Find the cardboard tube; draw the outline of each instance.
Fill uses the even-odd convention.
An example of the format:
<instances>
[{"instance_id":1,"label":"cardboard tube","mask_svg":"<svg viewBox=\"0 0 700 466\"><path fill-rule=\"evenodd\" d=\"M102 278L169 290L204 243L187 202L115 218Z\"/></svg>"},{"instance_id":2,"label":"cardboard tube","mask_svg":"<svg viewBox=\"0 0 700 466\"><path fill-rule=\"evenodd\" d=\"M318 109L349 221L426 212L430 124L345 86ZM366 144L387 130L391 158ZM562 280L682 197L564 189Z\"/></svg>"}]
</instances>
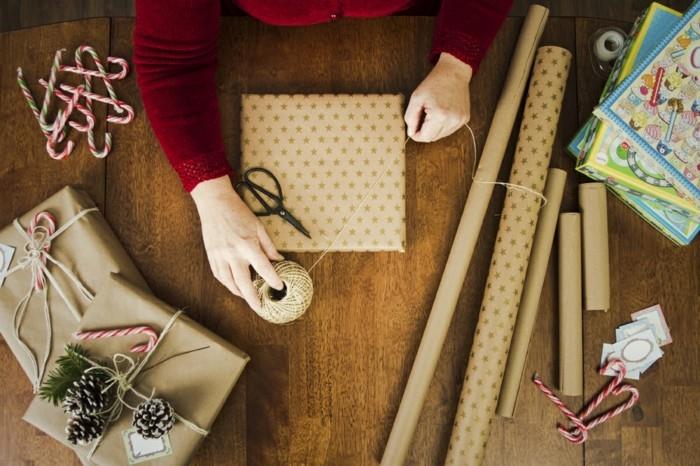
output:
<instances>
[{"instance_id":1,"label":"cardboard tube","mask_svg":"<svg viewBox=\"0 0 700 466\"><path fill-rule=\"evenodd\" d=\"M536 48L546 23L548 8L533 4L528 10L516 46L501 95L496 108L473 182L470 189L437 292L399 407L381 462L382 466L394 466L404 464L415 430L455 309L483 222L497 177L513 127L534 58Z\"/></svg>"},{"instance_id":2,"label":"cardboard tube","mask_svg":"<svg viewBox=\"0 0 700 466\"><path fill-rule=\"evenodd\" d=\"M447 454L445 464L478 466L482 462L497 404L524 283L542 200L536 193L543 192L572 56L568 50L559 47L545 46L537 50L515 154L484 294Z\"/></svg>"},{"instance_id":3,"label":"cardboard tube","mask_svg":"<svg viewBox=\"0 0 700 466\"><path fill-rule=\"evenodd\" d=\"M518 311L517 320L508 356L507 364L496 413L504 417L512 417L515 407L525 365L527 353L539 306L541 292L545 278L556 229L557 222L566 180L566 172L552 167L548 172L544 194L548 201L540 214L536 229L522 296Z\"/></svg>"},{"instance_id":4,"label":"cardboard tube","mask_svg":"<svg viewBox=\"0 0 700 466\"><path fill-rule=\"evenodd\" d=\"M562 213L559 218L559 366L560 390L564 395L573 396L579 396L583 394L583 364L582 317L581 260L581 215L577 213Z\"/></svg>"},{"instance_id":5,"label":"cardboard tube","mask_svg":"<svg viewBox=\"0 0 700 466\"><path fill-rule=\"evenodd\" d=\"M582 215L583 258L584 272L584 304L586 310L600 310L607 311L610 307L609 255L606 195L606 189L604 183L584 183L579 185L579 203Z\"/></svg>"}]
</instances>

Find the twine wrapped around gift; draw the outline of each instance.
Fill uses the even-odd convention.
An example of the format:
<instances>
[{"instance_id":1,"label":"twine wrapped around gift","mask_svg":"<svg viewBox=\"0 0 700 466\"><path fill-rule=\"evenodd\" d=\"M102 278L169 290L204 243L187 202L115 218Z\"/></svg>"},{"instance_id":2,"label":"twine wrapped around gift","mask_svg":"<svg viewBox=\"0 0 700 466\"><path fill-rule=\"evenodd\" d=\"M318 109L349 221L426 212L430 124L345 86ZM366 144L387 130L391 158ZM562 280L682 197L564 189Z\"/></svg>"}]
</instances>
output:
<instances>
[{"instance_id":1,"label":"twine wrapped around gift","mask_svg":"<svg viewBox=\"0 0 700 466\"><path fill-rule=\"evenodd\" d=\"M52 340L51 312L48 300L48 285L51 284L77 322L81 320L81 315L75 306L68 298L48 267L49 262L59 268L87 301L91 301L95 298L92 293L68 267L50 254L51 242L86 215L99 209L92 207L79 212L57 229L52 215L47 212L39 212L33 217L29 227L25 230L16 218L12 224L26 241L23 248L26 254L19 259L16 265L8 270L4 276L8 277L21 270L30 270L31 278L27 293L20 299L13 313L13 328L14 336L32 364L34 373L33 390L37 392L41 383L50 355ZM20 335L21 326L29 303L34 294L43 294L43 308L46 331L45 349L40 363L32 350Z\"/></svg>"},{"instance_id":2,"label":"twine wrapped around gift","mask_svg":"<svg viewBox=\"0 0 700 466\"><path fill-rule=\"evenodd\" d=\"M88 460L92 457L103 439L109 425L119 419L125 407L136 411L136 406L130 405L125 398L126 394L131 393L147 401L152 399L156 389L152 389L150 395L146 395L134 387L134 383L160 344L168 334L176 321L181 315L183 311L177 311L168 321L162 330L152 349L138 362L128 355L118 353L112 356L113 368L102 365L92 359L79 355L79 357L92 366L85 372L98 371L107 374L108 378L107 384L103 390L106 391L114 387L116 392L115 401L105 412L107 416L105 429L95 442L87 456ZM209 432L191 421L183 417L174 411L174 417L195 433L206 436ZM126 365L126 369L121 368Z\"/></svg>"}]
</instances>

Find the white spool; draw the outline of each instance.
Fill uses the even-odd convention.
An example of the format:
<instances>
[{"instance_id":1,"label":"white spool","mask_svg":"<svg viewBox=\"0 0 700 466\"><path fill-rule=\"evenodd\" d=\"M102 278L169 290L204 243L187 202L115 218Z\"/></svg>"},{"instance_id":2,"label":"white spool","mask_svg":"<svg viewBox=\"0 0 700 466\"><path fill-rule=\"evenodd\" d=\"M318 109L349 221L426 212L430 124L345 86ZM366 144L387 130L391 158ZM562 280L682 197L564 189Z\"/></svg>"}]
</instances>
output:
<instances>
[{"instance_id":1,"label":"white spool","mask_svg":"<svg viewBox=\"0 0 700 466\"><path fill-rule=\"evenodd\" d=\"M617 58L621 52L625 41L625 38L623 34L616 30L607 30L600 35L595 41L594 48L594 53L597 59L604 62L610 62Z\"/></svg>"}]
</instances>

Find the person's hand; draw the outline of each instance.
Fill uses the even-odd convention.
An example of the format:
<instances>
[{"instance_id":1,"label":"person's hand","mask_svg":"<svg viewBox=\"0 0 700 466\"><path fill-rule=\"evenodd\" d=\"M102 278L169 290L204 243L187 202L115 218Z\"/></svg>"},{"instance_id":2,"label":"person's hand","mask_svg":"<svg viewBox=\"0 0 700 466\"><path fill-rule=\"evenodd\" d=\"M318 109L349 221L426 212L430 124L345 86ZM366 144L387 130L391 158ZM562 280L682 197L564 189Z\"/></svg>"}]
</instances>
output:
<instances>
[{"instance_id":1,"label":"person's hand","mask_svg":"<svg viewBox=\"0 0 700 466\"><path fill-rule=\"evenodd\" d=\"M200 216L203 239L210 266L215 277L235 295L243 297L252 309L258 311L261 305L251 279L250 265L274 289L283 289L283 283L272 266L270 260L283 260L258 218L250 210L233 188L228 176L200 182L191 193Z\"/></svg>"},{"instance_id":2,"label":"person's hand","mask_svg":"<svg viewBox=\"0 0 700 466\"><path fill-rule=\"evenodd\" d=\"M411 97L404 117L407 127L407 133L409 137L418 142L431 142L450 135L467 123L470 116L470 105L469 86L473 68L448 53L441 53L439 60L428 75L415 90Z\"/></svg>"}]
</instances>

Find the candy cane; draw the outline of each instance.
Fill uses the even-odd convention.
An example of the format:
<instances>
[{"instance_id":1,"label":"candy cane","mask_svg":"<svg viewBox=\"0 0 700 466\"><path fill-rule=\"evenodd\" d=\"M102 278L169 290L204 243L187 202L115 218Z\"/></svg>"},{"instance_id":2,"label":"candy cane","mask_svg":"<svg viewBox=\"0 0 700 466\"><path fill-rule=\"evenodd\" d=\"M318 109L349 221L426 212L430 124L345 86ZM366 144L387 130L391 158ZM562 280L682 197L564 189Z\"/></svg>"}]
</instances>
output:
<instances>
[{"instance_id":1,"label":"candy cane","mask_svg":"<svg viewBox=\"0 0 700 466\"><path fill-rule=\"evenodd\" d=\"M75 66L61 64L62 53L64 49L56 51L48 80L40 79L40 84L46 89L41 107L38 106L26 82L21 68L17 68L17 81L22 93L47 140L46 147L48 154L55 159L63 159L69 156L75 145L70 140L60 152L55 146L66 138L66 130L68 126L87 134L89 150L94 157L103 158L110 153L112 145L112 134L105 131L103 148L96 147L94 131L96 120L92 107L93 100L104 103L113 108L116 115L107 112L107 123L126 124L134 119L134 109L118 98L111 81L124 79L129 71L128 62L121 58L107 56L106 65L119 67L116 72L108 73L96 51L91 46L83 45L75 49ZM74 87L64 84L57 83L57 72L67 72L77 74L84 78L81 86ZM47 121L51 100L54 96L67 104L64 110L58 110L54 121ZM103 96L92 92L92 78L98 78L102 80L109 96ZM86 120L85 124L68 121L74 110L84 115ZM90 55L97 69L87 69L83 63L83 56L86 54ZM84 106L79 100L84 97Z\"/></svg>"},{"instance_id":2,"label":"candy cane","mask_svg":"<svg viewBox=\"0 0 700 466\"><path fill-rule=\"evenodd\" d=\"M130 327L89 331L82 331L74 334L75 338L82 341L133 335L140 334L148 335L148 342L143 344L138 344L133 346L129 351L136 353L142 353L149 352L155 345L159 335L149 326L133 326L135 327Z\"/></svg>"},{"instance_id":3,"label":"candy cane","mask_svg":"<svg viewBox=\"0 0 700 466\"><path fill-rule=\"evenodd\" d=\"M119 112L126 111L126 116L120 117L112 115L107 115L107 121L119 124L126 124L130 122L135 115L133 108L121 100L116 100L91 92L83 91L82 95L89 100L95 100L112 106ZM76 88L66 84L60 84L59 89L70 94L76 93ZM47 82L43 79L39 79L39 84L44 87L47 87Z\"/></svg>"},{"instance_id":4,"label":"candy cane","mask_svg":"<svg viewBox=\"0 0 700 466\"><path fill-rule=\"evenodd\" d=\"M45 254L49 252L51 244L48 238L56 231L56 220L53 215L46 211L42 211L35 214L31 220L27 232L35 246L39 246L42 252L40 256L41 261L45 266L46 262L46 258ZM34 272L34 287L36 291L40 291L44 289L46 285L46 280L42 268L37 268Z\"/></svg>"},{"instance_id":5,"label":"candy cane","mask_svg":"<svg viewBox=\"0 0 700 466\"><path fill-rule=\"evenodd\" d=\"M615 376L578 415L574 414L554 393L550 388L545 385L537 374L533 377L533 382L540 391L555 404L558 408L573 424L573 428L567 428L559 423L558 430L570 443L581 444L588 439L588 431L627 410L636 404L639 398L639 391L631 385L622 383L627 371L623 361L612 358L600 369L600 373L604 374L609 368L616 372ZM625 392L629 392L630 396L626 402L618 405L614 408L592 419L585 421L600 404L610 395L619 395Z\"/></svg>"}]
</instances>

